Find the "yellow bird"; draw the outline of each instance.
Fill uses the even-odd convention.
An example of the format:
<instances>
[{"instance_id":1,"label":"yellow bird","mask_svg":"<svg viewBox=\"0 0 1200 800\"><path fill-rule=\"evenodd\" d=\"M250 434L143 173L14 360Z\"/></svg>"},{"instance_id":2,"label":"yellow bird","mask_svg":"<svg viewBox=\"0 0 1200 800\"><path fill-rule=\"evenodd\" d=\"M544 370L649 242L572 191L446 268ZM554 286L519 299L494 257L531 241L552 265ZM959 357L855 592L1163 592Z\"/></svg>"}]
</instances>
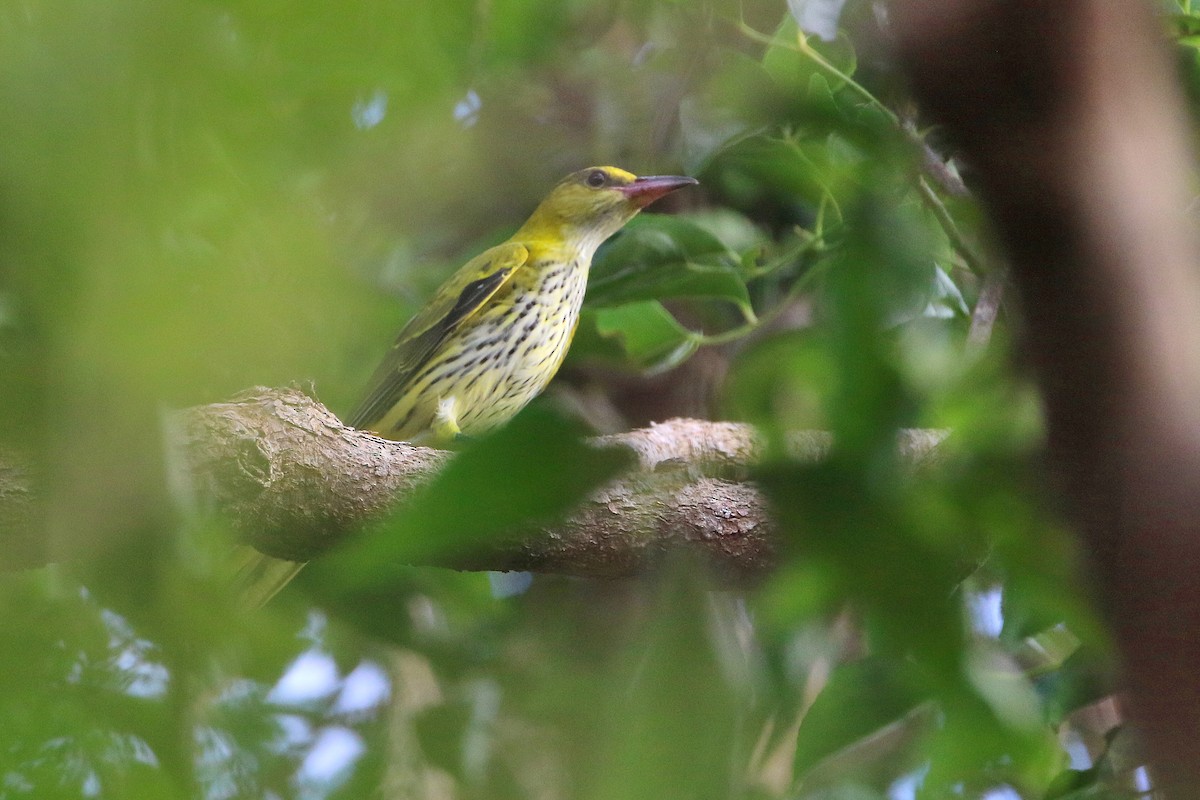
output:
<instances>
[{"instance_id":1,"label":"yellow bird","mask_svg":"<svg viewBox=\"0 0 1200 800\"><path fill-rule=\"evenodd\" d=\"M431 301L409 321L371 379L364 399L346 423L393 440L445 445L460 435L479 435L502 425L544 390L561 365L576 329L592 258L597 248L651 202L697 180L678 176L638 176L610 165L579 170L560 181L510 240L485 251L465 264L438 289ZM272 559L255 552L239 569L245 600L252 605L264 604L296 574L303 564Z\"/></svg>"},{"instance_id":2,"label":"yellow bird","mask_svg":"<svg viewBox=\"0 0 1200 800\"><path fill-rule=\"evenodd\" d=\"M543 390L560 367L576 328L592 257L597 248L649 203L696 180L677 176L638 177L617 167L595 167L573 173L560 181L511 239L480 254L457 271L406 326L373 377L366 398L346 423L390 439L445 444L460 434L477 435L505 423Z\"/></svg>"}]
</instances>

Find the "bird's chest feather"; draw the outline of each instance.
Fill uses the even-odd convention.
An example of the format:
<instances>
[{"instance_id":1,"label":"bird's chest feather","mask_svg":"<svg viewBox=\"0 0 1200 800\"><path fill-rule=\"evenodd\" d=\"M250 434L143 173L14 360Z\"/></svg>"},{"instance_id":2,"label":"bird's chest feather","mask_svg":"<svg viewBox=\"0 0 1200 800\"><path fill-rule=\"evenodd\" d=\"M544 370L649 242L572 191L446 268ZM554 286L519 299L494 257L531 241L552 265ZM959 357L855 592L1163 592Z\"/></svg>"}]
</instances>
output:
<instances>
[{"instance_id":1,"label":"bird's chest feather","mask_svg":"<svg viewBox=\"0 0 1200 800\"><path fill-rule=\"evenodd\" d=\"M576 327L586 285L586 269L573 262L560 263L535 263L519 272L480 314L472 337L482 349L500 348L500 364L510 367L507 371L516 375L536 368L546 359L555 360L550 369L556 369Z\"/></svg>"},{"instance_id":2,"label":"bird's chest feather","mask_svg":"<svg viewBox=\"0 0 1200 800\"><path fill-rule=\"evenodd\" d=\"M462 422L468 426L486 427L506 419L545 388L562 362L576 327L586 286L586 267L576 262L535 262L519 272L471 321L470 330L464 331L462 347L472 358L488 366L481 377L463 382L456 390L463 411Z\"/></svg>"}]
</instances>

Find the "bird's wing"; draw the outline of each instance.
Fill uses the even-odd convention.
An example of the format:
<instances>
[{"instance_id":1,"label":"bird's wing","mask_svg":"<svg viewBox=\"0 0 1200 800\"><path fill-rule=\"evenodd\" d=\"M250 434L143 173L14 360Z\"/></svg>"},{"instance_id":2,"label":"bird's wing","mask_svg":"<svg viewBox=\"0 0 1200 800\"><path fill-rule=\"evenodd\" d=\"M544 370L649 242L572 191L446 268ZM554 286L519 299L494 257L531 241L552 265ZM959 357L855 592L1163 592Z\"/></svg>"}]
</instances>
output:
<instances>
[{"instance_id":1,"label":"bird's wing","mask_svg":"<svg viewBox=\"0 0 1200 800\"><path fill-rule=\"evenodd\" d=\"M402 397L410 381L428 361L438 347L495 294L528 259L528 249L519 243L505 243L485 251L467 263L442 285L429 303L406 324L389 352L372 377L367 394L357 410L346 421L350 426L365 429L380 421Z\"/></svg>"}]
</instances>

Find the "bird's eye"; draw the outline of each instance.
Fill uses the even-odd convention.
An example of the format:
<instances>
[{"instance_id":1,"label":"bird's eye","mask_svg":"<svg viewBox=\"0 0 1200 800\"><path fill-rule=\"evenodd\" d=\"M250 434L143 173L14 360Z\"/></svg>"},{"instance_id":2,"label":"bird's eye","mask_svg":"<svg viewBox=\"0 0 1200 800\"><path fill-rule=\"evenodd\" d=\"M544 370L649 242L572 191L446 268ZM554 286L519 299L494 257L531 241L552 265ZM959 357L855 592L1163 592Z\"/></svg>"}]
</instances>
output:
<instances>
[{"instance_id":1,"label":"bird's eye","mask_svg":"<svg viewBox=\"0 0 1200 800\"><path fill-rule=\"evenodd\" d=\"M589 187L596 188L603 187L607 181L607 176L602 170L595 170L588 175L586 179L586 183Z\"/></svg>"}]
</instances>

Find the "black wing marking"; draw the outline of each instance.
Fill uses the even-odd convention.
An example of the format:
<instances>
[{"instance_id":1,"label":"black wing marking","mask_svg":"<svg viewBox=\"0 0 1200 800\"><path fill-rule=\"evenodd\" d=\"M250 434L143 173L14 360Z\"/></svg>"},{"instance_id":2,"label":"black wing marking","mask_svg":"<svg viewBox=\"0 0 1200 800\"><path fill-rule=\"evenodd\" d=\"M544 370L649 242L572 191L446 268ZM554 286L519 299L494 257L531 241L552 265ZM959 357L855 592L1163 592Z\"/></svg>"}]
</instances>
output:
<instances>
[{"instance_id":1,"label":"black wing marking","mask_svg":"<svg viewBox=\"0 0 1200 800\"><path fill-rule=\"evenodd\" d=\"M440 323L447 333L458 325L464 318L468 316L492 295L505 280L512 270L511 268L500 270L467 284L461 292L455 305Z\"/></svg>"},{"instance_id":2,"label":"black wing marking","mask_svg":"<svg viewBox=\"0 0 1200 800\"><path fill-rule=\"evenodd\" d=\"M455 329L495 293L513 271L514 266L501 269L469 283L461 291L453 307L443 316L418 335L407 340L404 331L391 352L377 370L371 381L371 389L361 405L346 423L354 428L367 428L382 419L403 395L410 380Z\"/></svg>"}]
</instances>

